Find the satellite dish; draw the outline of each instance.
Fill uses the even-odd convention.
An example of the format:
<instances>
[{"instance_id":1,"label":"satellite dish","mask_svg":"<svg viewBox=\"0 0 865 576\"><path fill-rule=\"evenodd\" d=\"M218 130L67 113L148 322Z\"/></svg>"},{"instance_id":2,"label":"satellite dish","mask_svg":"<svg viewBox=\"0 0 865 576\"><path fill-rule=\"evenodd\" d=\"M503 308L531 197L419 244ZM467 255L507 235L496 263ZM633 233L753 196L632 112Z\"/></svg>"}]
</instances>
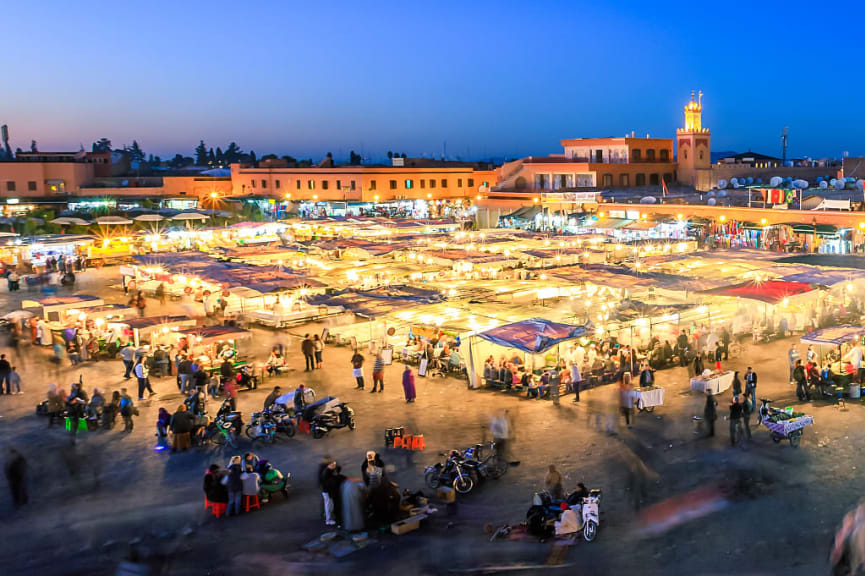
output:
<instances>
[{"instance_id":1,"label":"satellite dish","mask_svg":"<svg viewBox=\"0 0 865 576\"><path fill-rule=\"evenodd\" d=\"M738 178L734 177L735 178L731 178L730 183L734 187L739 183Z\"/></svg>"},{"instance_id":2,"label":"satellite dish","mask_svg":"<svg viewBox=\"0 0 865 576\"><path fill-rule=\"evenodd\" d=\"M753 177L749 177L746 179L746 183L749 185L753 184L754 183L754 179Z\"/></svg>"},{"instance_id":3,"label":"satellite dish","mask_svg":"<svg viewBox=\"0 0 865 576\"><path fill-rule=\"evenodd\" d=\"M720 179L717 181L717 185L719 189L723 189L727 187L728 184L726 179Z\"/></svg>"},{"instance_id":4,"label":"satellite dish","mask_svg":"<svg viewBox=\"0 0 865 576\"><path fill-rule=\"evenodd\" d=\"M833 178L829 181L829 185L831 186L835 186L837 181L835 178Z\"/></svg>"},{"instance_id":5,"label":"satellite dish","mask_svg":"<svg viewBox=\"0 0 865 576\"><path fill-rule=\"evenodd\" d=\"M716 204L716 199L714 198L709 198L707 202L707 205L711 206L715 206Z\"/></svg>"},{"instance_id":6,"label":"satellite dish","mask_svg":"<svg viewBox=\"0 0 865 576\"><path fill-rule=\"evenodd\" d=\"M653 196L646 196L641 198L640 203L643 204L655 204L657 201L655 197Z\"/></svg>"},{"instance_id":7,"label":"satellite dish","mask_svg":"<svg viewBox=\"0 0 865 576\"><path fill-rule=\"evenodd\" d=\"M841 180L837 180L835 184L835 188L838 190L842 190L844 189L846 185L846 181L843 179L839 179Z\"/></svg>"},{"instance_id":8,"label":"satellite dish","mask_svg":"<svg viewBox=\"0 0 865 576\"><path fill-rule=\"evenodd\" d=\"M725 190L719 190L717 194L718 197L726 197L727 195L727 191Z\"/></svg>"},{"instance_id":9,"label":"satellite dish","mask_svg":"<svg viewBox=\"0 0 865 576\"><path fill-rule=\"evenodd\" d=\"M862 191L865 187L865 182L861 179L860 179L856 181L855 186L858 190Z\"/></svg>"},{"instance_id":10,"label":"satellite dish","mask_svg":"<svg viewBox=\"0 0 865 576\"><path fill-rule=\"evenodd\" d=\"M735 179L732 183L733 187L736 189L738 189L740 187L740 183L736 180Z\"/></svg>"},{"instance_id":11,"label":"satellite dish","mask_svg":"<svg viewBox=\"0 0 865 576\"><path fill-rule=\"evenodd\" d=\"M780 185L783 181L784 180L780 177L776 176L770 179L769 185L774 188L780 186Z\"/></svg>"},{"instance_id":12,"label":"satellite dish","mask_svg":"<svg viewBox=\"0 0 865 576\"><path fill-rule=\"evenodd\" d=\"M757 178L756 181L757 184L762 184L763 182L762 178Z\"/></svg>"},{"instance_id":13,"label":"satellite dish","mask_svg":"<svg viewBox=\"0 0 865 576\"><path fill-rule=\"evenodd\" d=\"M819 182L819 187L822 189L827 189L828 187L828 183L824 180L823 180Z\"/></svg>"},{"instance_id":14,"label":"satellite dish","mask_svg":"<svg viewBox=\"0 0 865 576\"><path fill-rule=\"evenodd\" d=\"M707 196L711 197L715 196L716 192L713 190L711 190L707 192Z\"/></svg>"},{"instance_id":15,"label":"satellite dish","mask_svg":"<svg viewBox=\"0 0 865 576\"><path fill-rule=\"evenodd\" d=\"M792 183L795 188L801 189L805 189L809 187L809 183L805 180L799 179L795 180Z\"/></svg>"}]
</instances>

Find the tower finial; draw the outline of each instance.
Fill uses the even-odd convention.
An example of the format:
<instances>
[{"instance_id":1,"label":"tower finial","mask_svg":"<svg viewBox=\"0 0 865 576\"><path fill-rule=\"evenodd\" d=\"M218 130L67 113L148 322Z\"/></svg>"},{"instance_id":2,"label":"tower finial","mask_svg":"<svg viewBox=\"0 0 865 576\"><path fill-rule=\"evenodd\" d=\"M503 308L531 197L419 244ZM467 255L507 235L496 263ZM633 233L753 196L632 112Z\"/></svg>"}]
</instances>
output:
<instances>
[{"instance_id":1,"label":"tower finial","mask_svg":"<svg viewBox=\"0 0 865 576\"><path fill-rule=\"evenodd\" d=\"M702 90L699 90L698 95L698 103L701 107L701 102L703 94Z\"/></svg>"},{"instance_id":2,"label":"tower finial","mask_svg":"<svg viewBox=\"0 0 865 576\"><path fill-rule=\"evenodd\" d=\"M695 92L692 88L691 93L691 101L694 101L695 96Z\"/></svg>"}]
</instances>

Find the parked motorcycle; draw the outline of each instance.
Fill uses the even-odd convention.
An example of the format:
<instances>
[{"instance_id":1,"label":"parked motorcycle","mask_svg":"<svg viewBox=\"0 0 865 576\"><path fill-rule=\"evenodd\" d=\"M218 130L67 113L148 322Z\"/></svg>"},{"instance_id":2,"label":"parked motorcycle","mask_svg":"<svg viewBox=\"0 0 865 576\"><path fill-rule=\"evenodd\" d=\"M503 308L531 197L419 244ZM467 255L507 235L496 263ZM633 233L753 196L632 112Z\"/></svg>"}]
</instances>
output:
<instances>
[{"instance_id":1,"label":"parked motorcycle","mask_svg":"<svg viewBox=\"0 0 865 576\"><path fill-rule=\"evenodd\" d=\"M356 423L353 409L345 403L338 403L330 409L315 415L309 421L310 429L314 438L319 439L323 437L331 430L347 427L353 431L356 427Z\"/></svg>"},{"instance_id":2,"label":"parked motorcycle","mask_svg":"<svg viewBox=\"0 0 865 576\"><path fill-rule=\"evenodd\" d=\"M241 412L231 410L230 402L227 398L222 404L214 419L204 429L204 439L221 446L228 444L229 446L236 447L236 438L240 435L243 425Z\"/></svg>"},{"instance_id":3,"label":"parked motorcycle","mask_svg":"<svg viewBox=\"0 0 865 576\"><path fill-rule=\"evenodd\" d=\"M428 487L434 490L441 486L451 486L458 492L462 494L470 493L476 483L472 476L472 472L478 473L478 469L471 464L467 464L461 453L457 450L452 450L449 454L441 453L447 457L444 463L440 462L425 468L424 478Z\"/></svg>"},{"instance_id":4,"label":"parked motorcycle","mask_svg":"<svg viewBox=\"0 0 865 576\"><path fill-rule=\"evenodd\" d=\"M579 531L581 530L586 541L591 542L596 538L599 525L599 504L602 490L594 489L587 494L576 491L563 500L554 498L546 491L535 493L526 517L529 532L540 537L547 537L553 534L555 530L555 522L559 520L562 514L561 503L566 502L570 508L577 510L577 516L580 521Z\"/></svg>"},{"instance_id":5,"label":"parked motorcycle","mask_svg":"<svg viewBox=\"0 0 865 576\"><path fill-rule=\"evenodd\" d=\"M246 426L245 431L246 436L251 440L264 440L272 443L280 432L290 438L294 436L296 432L296 428L294 422L289 414L284 412L279 412L263 411L253 413L251 422Z\"/></svg>"},{"instance_id":6,"label":"parked motorcycle","mask_svg":"<svg viewBox=\"0 0 865 576\"><path fill-rule=\"evenodd\" d=\"M242 389L253 390L258 388L258 378L249 367L250 366L245 365L241 367L236 375L238 389Z\"/></svg>"}]
</instances>

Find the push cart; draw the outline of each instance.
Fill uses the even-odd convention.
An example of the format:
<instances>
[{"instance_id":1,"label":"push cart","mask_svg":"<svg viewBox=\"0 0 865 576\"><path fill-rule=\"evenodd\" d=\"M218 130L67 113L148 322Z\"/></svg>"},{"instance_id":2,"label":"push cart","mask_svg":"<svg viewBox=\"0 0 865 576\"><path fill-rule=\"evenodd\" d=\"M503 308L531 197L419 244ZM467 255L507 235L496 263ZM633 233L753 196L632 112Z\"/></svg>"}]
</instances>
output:
<instances>
[{"instance_id":1,"label":"push cart","mask_svg":"<svg viewBox=\"0 0 865 576\"><path fill-rule=\"evenodd\" d=\"M798 448L805 427L813 424L813 417L800 413L790 413L786 411L774 409L769 406L771 400L765 399L761 399L762 405L760 409L761 422L769 431L772 439L775 443L779 443L785 438L789 440L791 447Z\"/></svg>"}]
</instances>

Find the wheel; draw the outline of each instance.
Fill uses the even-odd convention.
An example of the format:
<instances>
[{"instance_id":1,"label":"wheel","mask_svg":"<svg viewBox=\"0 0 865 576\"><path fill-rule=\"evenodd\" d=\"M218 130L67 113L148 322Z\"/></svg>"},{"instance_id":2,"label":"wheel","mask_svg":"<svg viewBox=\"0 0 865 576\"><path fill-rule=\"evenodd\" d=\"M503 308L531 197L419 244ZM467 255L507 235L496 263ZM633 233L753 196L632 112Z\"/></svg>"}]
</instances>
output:
<instances>
[{"instance_id":1,"label":"wheel","mask_svg":"<svg viewBox=\"0 0 865 576\"><path fill-rule=\"evenodd\" d=\"M252 424L248 424L245 428L244 432L247 437L248 438L253 441L257 439L258 435L255 432L255 428Z\"/></svg>"},{"instance_id":2,"label":"wheel","mask_svg":"<svg viewBox=\"0 0 865 576\"><path fill-rule=\"evenodd\" d=\"M466 494L470 492L474 486L474 483L471 478L467 475L463 475L460 477L459 475L454 481L453 486L456 491L462 494Z\"/></svg>"},{"instance_id":3,"label":"wheel","mask_svg":"<svg viewBox=\"0 0 865 576\"><path fill-rule=\"evenodd\" d=\"M771 434L772 441L773 440L776 444L780 442L783 438L780 434L773 432Z\"/></svg>"},{"instance_id":4,"label":"wheel","mask_svg":"<svg viewBox=\"0 0 865 576\"><path fill-rule=\"evenodd\" d=\"M799 446L801 437L801 431L796 431L799 433L794 433L789 436L789 440L791 447L796 448Z\"/></svg>"},{"instance_id":5,"label":"wheel","mask_svg":"<svg viewBox=\"0 0 865 576\"><path fill-rule=\"evenodd\" d=\"M356 427L356 422L354 416L350 417L348 424L349 429L354 430Z\"/></svg>"},{"instance_id":6,"label":"wheel","mask_svg":"<svg viewBox=\"0 0 865 576\"><path fill-rule=\"evenodd\" d=\"M650 413L651 413L654 411L655 407L654 406L651 406L644 408L644 411Z\"/></svg>"},{"instance_id":7,"label":"wheel","mask_svg":"<svg viewBox=\"0 0 865 576\"><path fill-rule=\"evenodd\" d=\"M296 432L296 428L293 422L290 422L285 424L284 423L283 432L287 437L291 438L295 436Z\"/></svg>"},{"instance_id":8,"label":"wheel","mask_svg":"<svg viewBox=\"0 0 865 576\"><path fill-rule=\"evenodd\" d=\"M585 522L583 531L584 539L588 542L592 542L596 538L597 534L598 527L596 522L590 519Z\"/></svg>"},{"instance_id":9,"label":"wheel","mask_svg":"<svg viewBox=\"0 0 865 576\"><path fill-rule=\"evenodd\" d=\"M505 475L509 467L508 463L497 459L491 462L488 466L489 473L490 477L494 479L498 479Z\"/></svg>"},{"instance_id":10,"label":"wheel","mask_svg":"<svg viewBox=\"0 0 865 576\"><path fill-rule=\"evenodd\" d=\"M211 442L215 444L220 446L224 446L227 442L225 434L221 430L217 429L210 434L210 438Z\"/></svg>"},{"instance_id":11,"label":"wheel","mask_svg":"<svg viewBox=\"0 0 865 576\"><path fill-rule=\"evenodd\" d=\"M440 476L437 470L435 470L426 473L424 477L426 485L431 489L435 490L441 485Z\"/></svg>"},{"instance_id":12,"label":"wheel","mask_svg":"<svg viewBox=\"0 0 865 576\"><path fill-rule=\"evenodd\" d=\"M319 439L325 436L325 431L320 428L317 427L313 429L313 436L315 439Z\"/></svg>"}]
</instances>

